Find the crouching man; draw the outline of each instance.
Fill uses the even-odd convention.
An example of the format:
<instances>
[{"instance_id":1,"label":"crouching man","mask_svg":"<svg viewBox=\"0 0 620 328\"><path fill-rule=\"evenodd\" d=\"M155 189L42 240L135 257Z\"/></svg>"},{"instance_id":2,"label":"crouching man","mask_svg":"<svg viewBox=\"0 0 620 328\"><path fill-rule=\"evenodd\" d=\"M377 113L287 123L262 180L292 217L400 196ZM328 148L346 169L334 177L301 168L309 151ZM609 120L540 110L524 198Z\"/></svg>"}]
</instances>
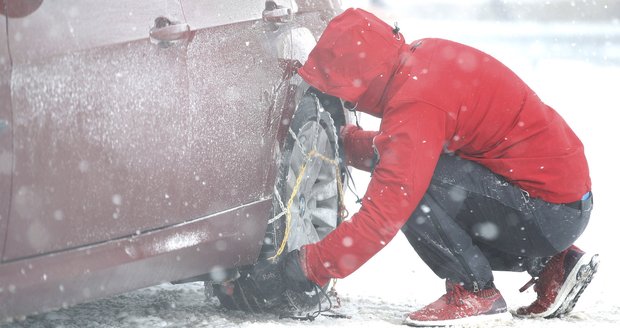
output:
<instances>
[{"instance_id":1,"label":"crouching man","mask_svg":"<svg viewBox=\"0 0 620 328\"><path fill-rule=\"evenodd\" d=\"M323 92L340 98L354 109L382 118L380 131L365 131L354 125L345 126L341 132L349 165L373 172L360 211L321 241L285 255L277 264L263 264L262 269L284 278L288 288L307 291L314 285L325 285L329 279L346 277L378 252L401 230L422 259L446 284L446 293L436 301L409 314L404 323L414 326L441 326L510 318L505 301L493 281L493 271L527 271L533 278L524 288L533 285L538 297L531 305L517 308L516 316L553 318L568 314L597 269L597 257L572 245L586 228L592 208L591 181L582 143L558 113L548 106L513 72L493 57L471 47L442 39L421 39L407 45L402 34L370 13L357 9L349 9L332 20L299 73L309 84Z\"/></svg>"}]
</instances>

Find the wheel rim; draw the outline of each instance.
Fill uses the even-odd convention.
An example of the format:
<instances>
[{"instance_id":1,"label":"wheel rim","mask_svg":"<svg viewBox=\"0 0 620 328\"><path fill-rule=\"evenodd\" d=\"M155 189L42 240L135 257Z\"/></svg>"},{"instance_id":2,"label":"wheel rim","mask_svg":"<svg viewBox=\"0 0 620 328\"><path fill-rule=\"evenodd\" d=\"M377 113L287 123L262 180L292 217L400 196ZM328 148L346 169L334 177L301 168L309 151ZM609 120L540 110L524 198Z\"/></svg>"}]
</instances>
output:
<instances>
[{"instance_id":1,"label":"wheel rim","mask_svg":"<svg viewBox=\"0 0 620 328\"><path fill-rule=\"evenodd\" d=\"M334 165L316 156L308 157L307 155L313 148L321 155L331 159L335 159L334 135L332 131L327 131L319 122L313 121L303 125L297 133L291 154L285 194L290 196L296 184L302 167L305 163L304 175L299 186L299 192L295 195L291 208L291 228L288 243L288 250L297 249L301 246L319 241L323 238L337 226L338 197L337 186L337 171Z\"/></svg>"}]
</instances>

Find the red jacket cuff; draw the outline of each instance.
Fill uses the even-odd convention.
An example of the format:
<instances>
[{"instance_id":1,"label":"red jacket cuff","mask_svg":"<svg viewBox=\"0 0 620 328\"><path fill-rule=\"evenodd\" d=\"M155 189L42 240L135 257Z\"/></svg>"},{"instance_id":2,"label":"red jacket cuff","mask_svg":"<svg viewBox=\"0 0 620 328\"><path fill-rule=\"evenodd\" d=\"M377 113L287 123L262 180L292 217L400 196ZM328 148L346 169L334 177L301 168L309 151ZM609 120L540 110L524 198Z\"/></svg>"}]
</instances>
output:
<instances>
[{"instance_id":1,"label":"red jacket cuff","mask_svg":"<svg viewBox=\"0 0 620 328\"><path fill-rule=\"evenodd\" d=\"M320 286L325 286L330 281L331 277L320 276L311 269L318 266L323 264L319 263L307 263L306 248L307 247L303 246L300 249L300 255L299 259L301 264L301 267L304 273L309 280Z\"/></svg>"}]
</instances>

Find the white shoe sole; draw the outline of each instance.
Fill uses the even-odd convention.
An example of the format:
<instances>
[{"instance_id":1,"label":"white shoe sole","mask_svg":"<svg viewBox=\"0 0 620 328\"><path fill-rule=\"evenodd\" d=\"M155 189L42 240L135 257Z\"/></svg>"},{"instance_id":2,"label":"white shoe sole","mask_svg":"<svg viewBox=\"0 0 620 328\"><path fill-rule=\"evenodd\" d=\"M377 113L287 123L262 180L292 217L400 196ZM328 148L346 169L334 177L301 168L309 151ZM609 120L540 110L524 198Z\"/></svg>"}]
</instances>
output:
<instances>
[{"instance_id":1,"label":"white shoe sole","mask_svg":"<svg viewBox=\"0 0 620 328\"><path fill-rule=\"evenodd\" d=\"M524 315L513 313L516 317L533 318L543 317L546 318L552 318L561 317L571 312L576 304L580 296L591 281L598 268L599 262L598 254L593 255L585 253L576 264L567 277L567 279L560 289L554 303L545 311L541 313Z\"/></svg>"},{"instance_id":2,"label":"white shoe sole","mask_svg":"<svg viewBox=\"0 0 620 328\"><path fill-rule=\"evenodd\" d=\"M415 327L446 327L453 326L476 325L489 325L489 327L495 327L504 326L500 323L506 323L513 319L509 312L504 312L502 313L487 315L480 315L457 319L437 321L420 321L412 320L407 316L402 324Z\"/></svg>"}]
</instances>

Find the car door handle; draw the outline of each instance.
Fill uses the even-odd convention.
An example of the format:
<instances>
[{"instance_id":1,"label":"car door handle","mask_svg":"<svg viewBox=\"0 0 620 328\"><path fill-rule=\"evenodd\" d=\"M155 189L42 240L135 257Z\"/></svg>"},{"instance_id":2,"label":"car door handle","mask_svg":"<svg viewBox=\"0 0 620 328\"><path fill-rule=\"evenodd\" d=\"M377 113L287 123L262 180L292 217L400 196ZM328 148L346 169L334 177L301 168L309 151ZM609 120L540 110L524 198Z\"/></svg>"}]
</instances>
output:
<instances>
[{"instance_id":1,"label":"car door handle","mask_svg":"<svg viewBox=\"0 0 620 328\"><path fill-rule=\"evenodd\" d=\"M153 43L159 44L177 41L189 38L190 32L190 26L186 23L174 23L168 19L164 17L158 17L155 21L155 25L150 30L149 34L150 38Z\"/></svg>"},{"instance_id":2,"label":"car door handle","mask_svg":"<svg viewBox=\"0 0 620 328\"><path fill-rule=\"evenodd\" d=\"M292 9L287 7L278 5L273 1L266 1L265 5L265 9L262 14L263 20L273 23L285 23L292 20L293 14Z\"/></svg>"}]
</instances>

